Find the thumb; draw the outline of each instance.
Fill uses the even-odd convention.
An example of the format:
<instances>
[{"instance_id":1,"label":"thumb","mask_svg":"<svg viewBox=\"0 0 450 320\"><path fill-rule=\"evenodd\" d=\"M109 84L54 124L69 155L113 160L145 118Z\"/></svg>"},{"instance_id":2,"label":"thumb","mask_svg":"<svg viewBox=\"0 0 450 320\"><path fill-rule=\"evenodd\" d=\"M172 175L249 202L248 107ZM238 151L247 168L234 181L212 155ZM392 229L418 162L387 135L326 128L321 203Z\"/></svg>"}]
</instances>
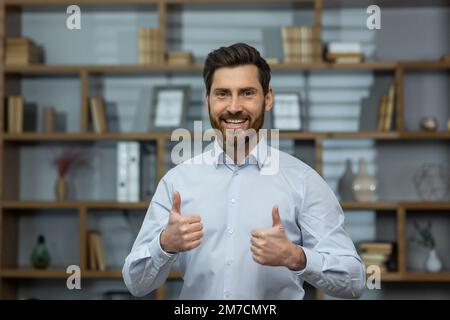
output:
<instances>
[{"instance_id":1,"label":"thumb","mask_svg":"<svg viewBox=\"0 0 450 320\"><path fill-rule=\"evenodd\" d=\"M179 192L175 191L173 195L173 199L172 212L174 212L178 214L181 214L181 210L180 208L181 202L181 198Z\"/></svg>"},{"instance_id":2,"label":"thumb","mask_svg":"<svg viewBox=\"0 0 450 320\"><path fill-rule=\"evenodd\" d=\"M280 218L278 206L276 205L274 205L272 211L272 220L273 222L272 227L281 226L282 226L281 218Z\"/></svg>"}]
</instances>

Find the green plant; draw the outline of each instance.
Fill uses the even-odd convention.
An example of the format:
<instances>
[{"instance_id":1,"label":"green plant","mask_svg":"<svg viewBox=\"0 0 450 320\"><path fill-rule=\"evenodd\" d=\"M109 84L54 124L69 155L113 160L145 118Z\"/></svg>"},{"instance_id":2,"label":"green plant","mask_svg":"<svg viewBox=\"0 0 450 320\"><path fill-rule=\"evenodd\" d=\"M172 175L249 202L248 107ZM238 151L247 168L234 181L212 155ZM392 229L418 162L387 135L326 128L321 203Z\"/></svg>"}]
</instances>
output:
<instances>
[{"instance_id":1,"label":"green plant","mask_svg":"<svg viewBox=\"0 0 450 320\"><path fill-rule=\"evenodd\" d=\"M431 232L431 225L432 227L431 221L428 221L427 226L423 228L421 228L418 222L414 220L414 226L417 232L418 232L418 236L413 238L414 241L420 245L424 246L426 248L434 249L435 247L435 240L433 235Z\"/></svg>"}]
</instances>

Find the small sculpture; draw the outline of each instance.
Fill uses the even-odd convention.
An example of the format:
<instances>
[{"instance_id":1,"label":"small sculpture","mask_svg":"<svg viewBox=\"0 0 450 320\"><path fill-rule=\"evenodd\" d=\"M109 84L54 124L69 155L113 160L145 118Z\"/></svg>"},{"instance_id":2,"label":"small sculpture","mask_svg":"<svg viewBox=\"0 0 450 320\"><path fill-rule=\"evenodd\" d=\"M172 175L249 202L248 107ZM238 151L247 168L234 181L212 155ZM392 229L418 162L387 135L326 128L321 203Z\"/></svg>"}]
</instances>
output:
<instances>
[{"instance_id":1,"label":"small sculpture","mask_svg":"<svg viewBox=\"0 0 450 320\"><path fill-rule=\"evenodd\" d=\"M39 269L45 269L49 266L51 258L49 252L45 243L45 238L43 235L39 235L37 243L34 248L31 257L31 262L34 268Z\"/></svg>"},{"instance_id":2,"label":"small sculpture","mask_svg":"<svg viewBox=\"0 0 450 320\"><path fill-rule=\"evenodd\" d=\"M421 128L426 131L436 131L438 127L438 123L436 118L432 117L423 117L421 121Z\"/></svg>"}]
</instances>

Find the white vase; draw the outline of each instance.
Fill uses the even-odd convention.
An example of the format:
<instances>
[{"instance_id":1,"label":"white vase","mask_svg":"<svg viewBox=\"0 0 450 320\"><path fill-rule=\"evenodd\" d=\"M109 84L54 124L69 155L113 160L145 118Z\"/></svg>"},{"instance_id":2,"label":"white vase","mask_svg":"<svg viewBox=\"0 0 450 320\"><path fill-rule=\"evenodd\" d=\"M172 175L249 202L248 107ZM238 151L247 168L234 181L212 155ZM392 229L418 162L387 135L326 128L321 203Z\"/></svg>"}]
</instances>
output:
<instances>
[{"instance_id":1,"label":"white vase","mask_svg":"<svg viewBox=\"0 0 450 320\"><path fill-rule=\"evenodd\" d=\"M439 258L437 254L435 249L431 249L429 253L428 257L425 264L425 269L429 272L439 272L442 268L442 263Z\"/></svg>"},{"instance_id":2,"label":"white vase","mask_svg":"<svg viewBox=\"0 0 450 320\"><path fill-rule=\"evenodd\" d=\"M364 159L360 159L359 164L359 169L358 173L354 178L352 186L353 195L355 200L359 202L371 202L375 201L376 183L374 177L367 175L366 163Z\"/></svg>"}]
</instances>

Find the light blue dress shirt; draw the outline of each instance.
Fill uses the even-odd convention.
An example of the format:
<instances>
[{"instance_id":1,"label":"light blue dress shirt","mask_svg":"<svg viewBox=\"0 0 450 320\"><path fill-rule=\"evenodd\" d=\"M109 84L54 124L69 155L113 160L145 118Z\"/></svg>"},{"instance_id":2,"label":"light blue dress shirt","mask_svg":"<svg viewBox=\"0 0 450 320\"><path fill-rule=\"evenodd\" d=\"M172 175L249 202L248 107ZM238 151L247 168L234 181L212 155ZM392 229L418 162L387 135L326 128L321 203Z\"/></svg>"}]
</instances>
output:
<instances>
[{"instance_id":1,"label":"light blue dress shirt","mask_svg":"<svg viewBox=\"0 0 450 320\"><path fill-rule=\"evenodd\" d=\"M162 178L152 199L142 226L123 268L123 278L128 289L134 296L143 296L163 285L175 260L178 258L184 282L179 299L304 299L303 281L306 281L329 295L342 298L359 298L365 287L365 268L344 228L344 214L338 201L330 188L318 173L298 159L268 146L263 138L240 165L235 165L217 142L212 149L173 168ZM251 231L256 228L270 228L272 224L272 208L278 204L280 215L287 237L304 250L307 260L306 267L300 271L293 271L287 268L260 265L253 260L250 248ZM204 235L199 246L193 250L175 254L166 253L160 246L160 233L167 224L175 190L181 194L181 214L200 214L204 229ZM275 153L279 159L279 169L273 174L260 174L271 161ZM267 148L268 152L258 152Z\"/></svg>"}]
</instances>

